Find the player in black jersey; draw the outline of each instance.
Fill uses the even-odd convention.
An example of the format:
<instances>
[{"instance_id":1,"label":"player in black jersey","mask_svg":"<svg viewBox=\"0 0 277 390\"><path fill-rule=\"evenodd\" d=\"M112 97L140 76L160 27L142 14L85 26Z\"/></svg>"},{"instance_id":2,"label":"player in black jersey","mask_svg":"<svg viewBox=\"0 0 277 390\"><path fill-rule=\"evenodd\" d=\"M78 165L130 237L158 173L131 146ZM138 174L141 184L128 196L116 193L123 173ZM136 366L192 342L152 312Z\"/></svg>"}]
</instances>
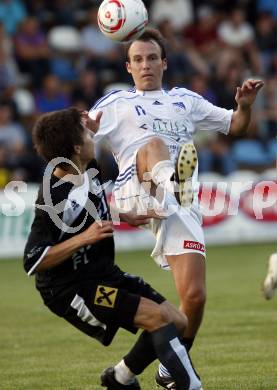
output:
<instances>
[{"instance_id":1,"label":"player in black jersey","mask_svg":"<svg viewBox=\"0 0 277 390\"><path fill-rule=\"evenodd\" d=\"M201 385L191 365L186 351L179 338L184 332L187 325L187 318L141 278L122 272L114 262L113 226L110 214L94 154L92 134L83 124L88 120L87 114L73 108L42 115L36 124L33 133L34 144L38 154L52 164L53 172L47 169L40 187L36 204L35 216L24 252L24 267L28 275L35 275L36 285L46 306L57 315L62 317L84 333L99 340L105 347L111 343L120 326L135 334L139 328L143 329L136 343L125 357L116 365L105 370L101 377L101 385L110 390L136 390L141 388L135 376L142 372L148 365L158 358L170 372L178 390L201 390ZM129 222L144 223L145 217L126 214L124 218Z\"/></svg>"}]
</instances>

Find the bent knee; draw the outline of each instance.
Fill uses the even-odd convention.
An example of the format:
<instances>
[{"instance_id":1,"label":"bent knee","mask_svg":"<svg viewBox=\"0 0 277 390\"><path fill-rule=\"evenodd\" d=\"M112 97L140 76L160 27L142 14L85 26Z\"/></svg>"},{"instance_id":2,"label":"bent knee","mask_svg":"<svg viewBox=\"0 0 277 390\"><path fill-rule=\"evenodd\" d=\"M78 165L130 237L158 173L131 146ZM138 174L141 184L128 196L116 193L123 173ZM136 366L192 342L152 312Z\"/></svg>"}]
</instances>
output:
<instances>
[{"instance_id":1,"label":"bent knee","mask_svg":"<svg viewBox=\"0 0 277 390\"><path fill-rule=\"evenodd\" d=\"M171 322L173 322L173 320L170 315L169 311L162 305L157 305L153 311L152 311L151 315L148 319L146 326L148 331L153 331L167 325Z\"/></svg>"},{"instance_id":2,"label":"bent knee","mask_svg":"<svg viewBox=\"0 0 277 390\"><path fill-rule=\"evenodd\" d=\"M156 150L159 149L166 147L165 143L164 142L161 138L157 137L153 137L147 142L147 146L148 150L153 151L154 148Z\"/></svg>"},{"instance_id":3,"label":"bent knee","mask_svg":"<svg viewBox=\"0 0 277 390\"><path fill-rule=\"evenodd\" d=\"M197 288L193 288L188 290L183 296L181 300L189 303L194 306L201 307L202 307L205 305L206 301L206 292L205 288L201 287Z\"/></svg>"}]
</instances>

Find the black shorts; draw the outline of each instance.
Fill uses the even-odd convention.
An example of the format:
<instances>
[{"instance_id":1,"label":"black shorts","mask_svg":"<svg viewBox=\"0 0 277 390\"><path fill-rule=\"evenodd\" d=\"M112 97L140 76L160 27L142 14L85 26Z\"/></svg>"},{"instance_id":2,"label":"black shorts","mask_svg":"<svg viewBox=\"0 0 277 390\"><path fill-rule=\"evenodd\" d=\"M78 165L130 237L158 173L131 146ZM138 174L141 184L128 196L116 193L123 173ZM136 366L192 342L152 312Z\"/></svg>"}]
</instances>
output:
<instances>
[{"instance_id":1,"label":"black shorts","mask_svg":"<svg viewBox=\"0 0 277 390\"><path fill-rule=\"evenodd\" d=\"M141 297L148 298L159 304L165 301L165 298L156 291L140 277L121 272L114 280L97 282L93 281L86 281L69 287L65 289L53 289L41 292L43 298L45 303L51 311L65 319L77 328L89 336L97 339L105 346L109 345L117 331L121 327L135 334L138 329L134 327L133 322Z\"/></svg>"}]
</instances>

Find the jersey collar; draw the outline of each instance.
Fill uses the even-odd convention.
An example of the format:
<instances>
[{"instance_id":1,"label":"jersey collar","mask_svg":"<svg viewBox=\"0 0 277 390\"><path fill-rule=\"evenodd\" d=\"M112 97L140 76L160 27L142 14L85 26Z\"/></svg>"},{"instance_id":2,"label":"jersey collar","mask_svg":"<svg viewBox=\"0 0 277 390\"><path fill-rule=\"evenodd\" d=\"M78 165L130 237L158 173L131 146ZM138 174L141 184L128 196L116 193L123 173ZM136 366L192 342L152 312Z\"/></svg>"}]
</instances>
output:
<instances>
[{"instance_id":1,"label":"jersey collar","mask_svg":"<svg viewBox=\"0 0 277 390\"><path fill-rule=\"evenodd\" d=\"M137 93L142 96L153 97L159 97L165 95L165 91L162 89L159 90L149 91L136 90Z\"/></svg>"}]
</instances>

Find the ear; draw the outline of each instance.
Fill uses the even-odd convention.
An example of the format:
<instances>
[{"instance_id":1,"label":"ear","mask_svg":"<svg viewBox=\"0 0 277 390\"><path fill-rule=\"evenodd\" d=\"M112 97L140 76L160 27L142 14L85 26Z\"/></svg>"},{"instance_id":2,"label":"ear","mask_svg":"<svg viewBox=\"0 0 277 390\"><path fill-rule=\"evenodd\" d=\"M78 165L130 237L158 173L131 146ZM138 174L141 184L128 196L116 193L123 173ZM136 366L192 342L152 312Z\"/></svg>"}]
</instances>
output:
<instances>
[{"instance_id":1,"label":"ear","mask_svg":"<svg viewBox=\"0 0 277 390\"><path fill-rule=\"evenodd\" d=\"M167 60L165 57L163 60L163 69L164 71L167 70Z\"/></svg>"},{"instance_id":2,"label":"ear","mask_svg":"<svg viewBox=\"0 0 277 390\"><path fill-rule=\"evenodd\" d=\"M126 64L126 68L128 73L131 74L132 72L131 71L131 67L129 62L124 63Z\"/></svg>"},{"instance_id":3,"label":"ear","mask_svg":"<svg viewBox=\"0 0 277 390\"><path fill-rule=\"evenodd\" d=\"M74 152L77 156L78 155L81 153L81 145L75 145L74 148Z\"/></svg>"}]
</instances>

